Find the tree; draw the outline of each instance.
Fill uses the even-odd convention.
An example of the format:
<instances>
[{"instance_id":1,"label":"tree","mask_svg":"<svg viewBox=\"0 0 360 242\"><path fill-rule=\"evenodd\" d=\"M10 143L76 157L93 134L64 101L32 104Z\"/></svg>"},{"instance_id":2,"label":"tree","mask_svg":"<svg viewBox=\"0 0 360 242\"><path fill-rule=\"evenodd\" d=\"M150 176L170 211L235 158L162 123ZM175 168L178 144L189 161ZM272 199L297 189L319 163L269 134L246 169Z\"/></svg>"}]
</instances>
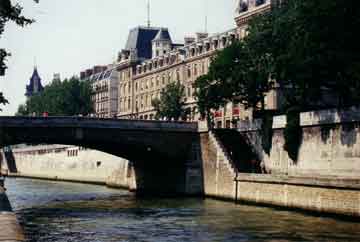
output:
<instances>
[{"instance_id":1,"label":"tree","mask_svg":"<svg viewBox=\"0 0 360 242\"><path fill-rule=\"evenodd\" d=\"M271 67L272 59L266 55L258 55L251 46L255 43L251 42L245 40L235 41L232 44L221 51L219 51L211 63L208 74L199 77L195 82L195 86L196 90L195 95L197 99L199 110L202 115L209 114L211 109L217 109L229 102L238 102L242 104L247 108L261 109L265 109L265 96L272 86L272 82L268 81L271 75Z\"/></svg>"},{"instance_id":2,"label":"tree","mask_svg":"<svg viewBox=\"0 0 360 242\"><path fill-rule=\"evenodd\" d=\"M62 81L54 80L51 84L47 85L42 93L33 96L28 99L25 105L20 105L18 109L17 115L30 115L34 113L39 115L45 112L52 116L70 116L82 114L83 115L87 115L93 112L93 109L91 97L91 84L87 81L80 81L76 76Z\"/></svg>"},{"instance_id":3,"label":"tree","mask_svg":"<svg viewBox=\"0 0 360 242\"><path fill-rule=\"evenodd\" d=\"M265 19L270 22L270 26L260 27L258 32L270 32L266 42L272 44L266 49L274 59L274 77L284 92L288 106L298 105L303 110L337 104L333 101L338 101L337 106L345 106L358 103L360 99L359 89L360 85L360 58L358 54L360 50L360 36L352 34L354 30L360 27L360 14L357 10L360 6L360 2L355 0L343 1L339 0L331 1L316 0L312 1L289 0L278 8L274 9ZM325 96L332 96L326 100Z\"/></svg>"},{"instance_id":4,"label":"tree","mask_svg":"<svg viewBox=\"0 0 360 242\"><path fill-rule=\"evenodd\" d=\"M34 20L25 17L21 15L22 9L22 7L18 4L13 5L10 0L1 0L0 3L0 38L3 33L5 28L5 24L10 21L14 22L18 25L22 27L26 25L30 24L34 22ZM3 76L7 67L5 63L6 59L6 58L11 55L5 49L1 48L0 49L0 76ZM0 92L0 104L6 105L8 102L4 97L2 92ZM38 3L39 1L37 0L33 0Z\"/></svg>"},{"instance_id":5,"label":"tree","mask_svg":"<svg viewBox=\"0 0 360 242\"><path fill-rule=\"evenodd\" d=\"M169 120L173 120L177 121L181 119L186 117L186 112L184 108L185 87L179 82L172 82L167 85L160 93L160 99L156 99L152 100L152 105L156 111L156 119L163 118Z\"/></svg>"},{"instance_id":6,"label":"tree","mask_svg":"<svg viewBox=\"0 0 360 242\"><path fill-rule=\"evenodd\" d=\"M8 102L4 97L2 93L0 91L0 104L4 104L4 105L8 103ZM2 111L1 107L0 110L1 111Z\"/></svg>"}]
</instances>

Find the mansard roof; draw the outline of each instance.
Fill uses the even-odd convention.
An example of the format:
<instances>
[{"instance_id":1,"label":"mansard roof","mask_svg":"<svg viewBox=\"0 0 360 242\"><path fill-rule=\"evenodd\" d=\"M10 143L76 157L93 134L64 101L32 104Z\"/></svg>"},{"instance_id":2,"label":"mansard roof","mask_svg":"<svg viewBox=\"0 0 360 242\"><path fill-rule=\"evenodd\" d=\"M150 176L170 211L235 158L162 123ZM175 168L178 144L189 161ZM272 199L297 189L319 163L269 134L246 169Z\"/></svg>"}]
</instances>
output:
<instances>
[{"instance_id":1,"label":"mansard roof","mask_svg":"<svg viewBox=\"0 0 360 242\"><path fill-rule=\"evenodd\" d=\"M158 32L156 36L153 41L171 41L171 39L168 29L161 28Z\"/></svg>"},{"instance_id":2,"label":"mansard roof","mask_svg":"<svg viewBox=\"0 0 360 242\"><path fill-rule=\"evenodd\" d=\"M133 29L131 29L129 35L126 46L125 50L136 50L137 52L137 57L140 59L151 59L152 57L152 41L158 34L160 30L163 30L161 36L168 37L170 40L170 35L167 29L166 28L152 27L144 27L140 26Z\"/></svg>"}]
</instances>

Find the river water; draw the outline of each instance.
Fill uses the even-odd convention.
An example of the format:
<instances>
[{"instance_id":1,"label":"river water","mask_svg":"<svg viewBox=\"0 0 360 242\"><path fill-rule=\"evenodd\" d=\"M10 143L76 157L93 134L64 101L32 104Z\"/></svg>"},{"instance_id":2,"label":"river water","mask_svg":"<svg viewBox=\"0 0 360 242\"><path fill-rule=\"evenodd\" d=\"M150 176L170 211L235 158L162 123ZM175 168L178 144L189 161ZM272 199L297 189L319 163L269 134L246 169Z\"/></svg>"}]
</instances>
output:
<instances>
[{"instance_id":1,"label":"river water","mask_svg":"<svg viewBox=\"0 0 360 242\"><path fill-rule=\"evenodd\" d=\"M101 186L11 178L6 180L7 193L14 209L24 227L29 242L224 242L243 242L247 241L256 242L323 241L333 242L344 241L360 241L360 223L340 220L334 218L318 217L295 212L291 212L259 207L239 205L207 199L138 199L126 191L111 189Z\"/></svg>"}]
</instances>

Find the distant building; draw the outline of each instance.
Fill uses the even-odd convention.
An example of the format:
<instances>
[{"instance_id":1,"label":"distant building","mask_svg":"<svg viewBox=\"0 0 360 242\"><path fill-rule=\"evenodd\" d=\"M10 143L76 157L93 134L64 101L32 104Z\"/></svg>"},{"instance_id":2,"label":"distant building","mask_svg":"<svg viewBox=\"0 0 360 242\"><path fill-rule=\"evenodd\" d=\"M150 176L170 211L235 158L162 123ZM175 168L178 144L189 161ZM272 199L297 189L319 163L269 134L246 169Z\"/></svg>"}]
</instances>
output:
<instances>
[{"instance_id":1,"label":"distant building","mask_svg":"<svg viewBox=\"0 0 360 242\"><path fill-rule=\"evenodd\" d=\"M42 87L41 79L38 73L37 67L35 65L34 70L32 76L31 76L29 85L26 86L26 91L25 96L28 98L42 92L44 89L43 85Z\"/></svg>"},{"instance_id":2,"label":"distant building","mask_svg":"<svg viewBox=\"0 0 360 242\"><path fill-rule=\"evenodd\" d=\"M53 76L53 81L61 81L61 77L60 73L54 73Z\"/></svg>"},{"instance_id":3,"label":"distant building","mask_svg":"<svg viewBox=\"0 0 360 242\"><path fill-rule=\"evenodd\" d=\"M94 66L94 67L80 72L80 80L88 80L90 77L91 76L104 71L107 69L107 66L102 66L96 65L98 66Z\"/></svg>"},{"instance_id":4,"label":"distant building","mask_svg":"<svg viewBox=\"0 0 360 242\"><path fill-rule=\"evenodd\" d=\"M92 101L96 117L101 118L112 118L116 117L118 109L118 85L119 75L117 71L110 64L107 69L103 71L90 76L88 80L91 84L92 88Z\"/></svg>"}]
</instances>

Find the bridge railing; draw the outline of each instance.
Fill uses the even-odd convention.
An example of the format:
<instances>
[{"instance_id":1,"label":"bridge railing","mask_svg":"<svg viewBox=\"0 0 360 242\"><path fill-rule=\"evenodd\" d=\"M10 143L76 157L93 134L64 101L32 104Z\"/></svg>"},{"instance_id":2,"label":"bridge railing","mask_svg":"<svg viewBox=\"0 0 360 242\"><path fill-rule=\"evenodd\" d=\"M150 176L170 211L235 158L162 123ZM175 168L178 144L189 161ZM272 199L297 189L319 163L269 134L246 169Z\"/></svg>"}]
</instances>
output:
<instances>
[{"instance_id":1,"label":"bridge railing","mask_svg":"<svg viewBox=\"0 0 360 242\"><path fill-rule=\"evenodd\" d=\"M166 121L144 120L111 119L92 118L86 117L40 117L14 117L4 116L0 118L0 127L41 127L68 127L91 128L114 128L131 130L135 129L148 130L165 130L179 132L197 132L198 128L198 124L195 122L182 122Z\"/></svg>"}]
</instances>

